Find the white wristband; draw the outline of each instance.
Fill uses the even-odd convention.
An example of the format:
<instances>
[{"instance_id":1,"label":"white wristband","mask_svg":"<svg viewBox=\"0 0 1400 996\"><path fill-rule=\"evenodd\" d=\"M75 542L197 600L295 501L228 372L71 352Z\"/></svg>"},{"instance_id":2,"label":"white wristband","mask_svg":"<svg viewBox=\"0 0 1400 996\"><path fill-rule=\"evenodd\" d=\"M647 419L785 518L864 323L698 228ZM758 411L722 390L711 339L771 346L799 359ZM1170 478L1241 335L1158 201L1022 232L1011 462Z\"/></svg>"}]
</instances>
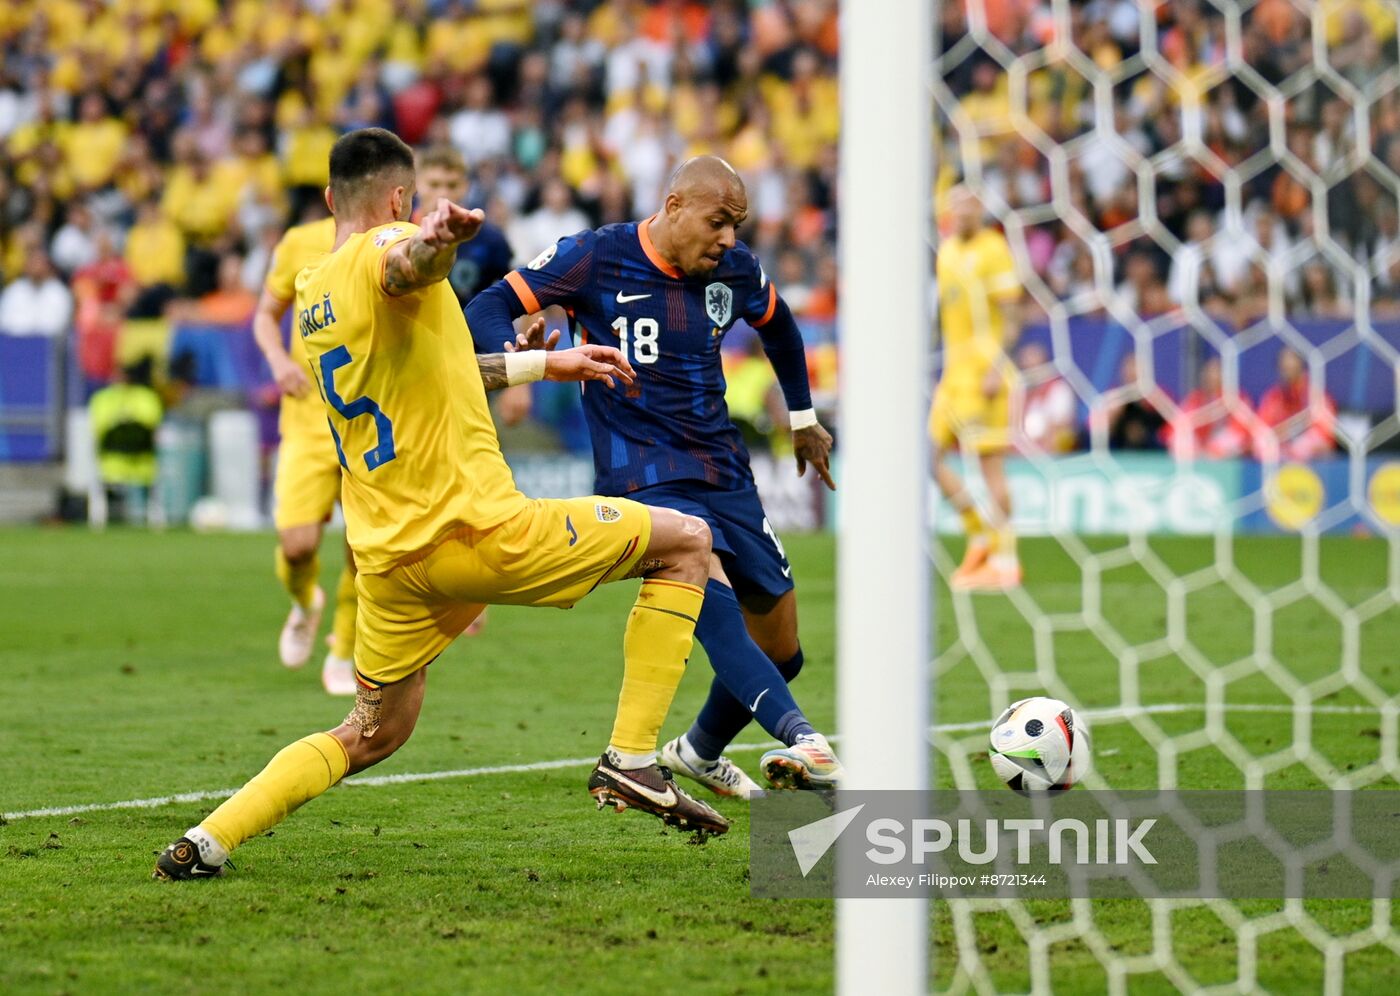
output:
<instances>
[{"instance_id":1,"label":"white wristband","mask_svg":"<svg viewBox=\"0 0 1400 996\"><path fill-rule=\"evenodd\" d=\"M814 409L811 408L802 410L790 412L790 427L794 431L814 426L818 424L818 419Z\"/></svg>"},{"instance_id":2,"label":"white wristband","mask_svg":"<svg viewBox=\"0 0 1400 996\"><path fill-rule=\"evenodd\" d=\"M546 372L547 354L544 350L531 350L519 352L504 352L507 384L513 386L542 380Z\"/></svg>"}]
</instances>

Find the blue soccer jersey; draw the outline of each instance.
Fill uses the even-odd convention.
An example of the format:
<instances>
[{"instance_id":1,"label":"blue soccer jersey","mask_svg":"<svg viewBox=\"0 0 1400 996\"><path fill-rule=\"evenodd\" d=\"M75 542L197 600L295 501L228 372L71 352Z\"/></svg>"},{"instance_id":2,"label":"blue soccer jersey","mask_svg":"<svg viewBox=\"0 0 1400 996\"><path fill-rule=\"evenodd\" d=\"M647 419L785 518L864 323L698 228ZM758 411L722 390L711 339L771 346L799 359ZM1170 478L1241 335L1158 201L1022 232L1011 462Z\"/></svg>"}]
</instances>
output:
<instances>
[{"instance_id":1,"label":"blue soccer jersey","mask_svg":"<svg viewBox=\"0 0 1400 996\"><path fill-rule=\"evenodd\" d=\"M458 245L456 261L447 279L463 309L477 293L503 278L511 268L513 253L504 233L496 226L488 222L483 224L474 238ZM500 345L496 344L489 352L499 351Z\"/></svg>"},{"instance_id":2,"label":"blue soccer jersey","mask_svg":"<svg viewBox=\"0 0 1400 996\"><path fill-rule=\"evenodd\" d=\"M589 384L582 395L592 439L598 493L622 495L670 481L697 481L730 490L753 485L747 452L728 412L719 351L725 334L740 318L759 329L773 317L779 298L754 254L741 243L725 253L715 271L703 277L686 277L665 261L650 242L647 222L614 225L566 237L505 280L527 314L557 304L568 310L583 341L620 348L639 375L629 388Z\"/></svg>"}]
</instances>

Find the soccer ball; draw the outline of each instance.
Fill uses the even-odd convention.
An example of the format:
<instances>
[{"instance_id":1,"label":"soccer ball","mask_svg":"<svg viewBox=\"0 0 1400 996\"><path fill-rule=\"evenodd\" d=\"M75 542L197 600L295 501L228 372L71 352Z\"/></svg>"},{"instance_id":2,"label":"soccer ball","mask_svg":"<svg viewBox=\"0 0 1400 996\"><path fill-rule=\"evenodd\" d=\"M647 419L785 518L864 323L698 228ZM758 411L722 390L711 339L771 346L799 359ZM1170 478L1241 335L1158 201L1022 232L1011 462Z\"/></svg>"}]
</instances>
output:
<instances>
[{"instance_id":1,"label":"soccer ball","mask_svg":"<svg viewBox=\"0 0 1400 996\"><path fill-rule=\"evenodd\" d=\"M1046 697L1034 697L1015 702L998 717L991 730L989 756L995 772L1012 790L1066 790L1083 778L1091 765L1091 741L1089 727L1072 708L1062 701Z\"/></svg>"}]
</instances>

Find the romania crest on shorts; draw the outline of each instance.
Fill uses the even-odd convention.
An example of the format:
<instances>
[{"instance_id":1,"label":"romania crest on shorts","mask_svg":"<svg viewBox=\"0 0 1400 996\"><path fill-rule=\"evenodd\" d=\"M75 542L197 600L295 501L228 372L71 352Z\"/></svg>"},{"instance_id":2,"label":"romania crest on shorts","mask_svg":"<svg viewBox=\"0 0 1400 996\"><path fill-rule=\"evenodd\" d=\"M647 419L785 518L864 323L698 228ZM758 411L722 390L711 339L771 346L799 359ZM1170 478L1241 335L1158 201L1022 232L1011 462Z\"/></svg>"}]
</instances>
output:
<instances>
[{"instance_id":1,"label":"romania crest on shorts","mask_svg":"<svg viewBox=\"0 0 1400 996\"><path fill-rule=\"evenodd\" d=\"M707 314L716 325L722 327L728 323L732 314L732 291L725 283L715 282L708 285L705 289L705 301Z\"/></svg>"},{"instance_id":2,"label":"romania crest on shorts","mask_svg":"<svg viewBox=\"0 0 1400 996\"><path fill-rule=\"evenodd\" d=\"M597 517L600 522L609 523L617 521L621 518L621 511L617 508L608 504L600 503L594 504Z\"/></svg>"}]
</instances>

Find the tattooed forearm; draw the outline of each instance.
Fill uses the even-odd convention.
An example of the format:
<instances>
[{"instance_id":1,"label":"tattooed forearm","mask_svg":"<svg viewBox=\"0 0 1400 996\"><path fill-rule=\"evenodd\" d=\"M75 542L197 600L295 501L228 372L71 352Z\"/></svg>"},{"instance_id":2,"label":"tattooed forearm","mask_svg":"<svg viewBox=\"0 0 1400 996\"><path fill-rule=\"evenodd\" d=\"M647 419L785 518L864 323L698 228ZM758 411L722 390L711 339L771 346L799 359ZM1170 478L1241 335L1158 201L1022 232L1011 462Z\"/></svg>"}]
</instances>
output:
<instances>
[{"instance_id":1,"label":"tattooed forearm","mask_svg":"<svg viewBox=\"0 0 1400 996\"><path fill-rule=\"evenodd\" d=\"M434 248L416 236L393 247L385 256L383 276L384 290L391 295L403 295L446 278L456 260L456 246Z\"/></svg>"},{"instance_id":2,"label":"tattooed forearm","mask_svg":"<svg viewBox=\"0 0 1400 996\"><path fill-rule=\"evenodd\" d=\"M502 389L508 386L507 375L505 365L505 354L478 354L477 359L484 388L488 392Z\"/></svg>"}]
</instances>

